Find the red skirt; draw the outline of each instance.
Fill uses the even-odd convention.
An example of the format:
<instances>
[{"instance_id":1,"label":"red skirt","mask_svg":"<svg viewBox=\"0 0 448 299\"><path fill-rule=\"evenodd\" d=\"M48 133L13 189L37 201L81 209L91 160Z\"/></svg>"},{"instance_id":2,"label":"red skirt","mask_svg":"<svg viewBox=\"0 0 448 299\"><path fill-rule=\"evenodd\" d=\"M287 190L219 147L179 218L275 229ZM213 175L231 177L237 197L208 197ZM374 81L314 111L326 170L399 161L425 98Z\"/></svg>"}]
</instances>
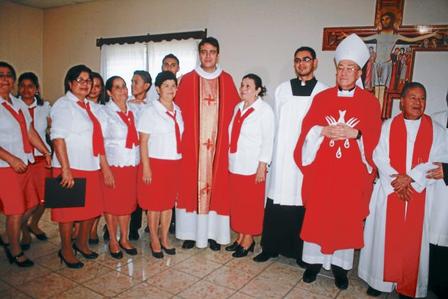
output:
<instances>
[{"instance_id":1,"label":"red skirt","mask_svg":"<svg viewBox=\"0 0 448 299\"><path fill-rule=\"evenodd\" d=\"M115 182L115 189L104 185L104 181L103 179L104 202L104 211L105 213L117 216L126 215L130 215L137 207L137 167L130 166L128 167L116 167L110 166L111 170L113 174Z\"/></svg>"},{"instance_id":2,"label":"red skirt","mask_svg":"<svg viewBox=\"0 0 448 299\"><path fill-rule=\"evenodd\" d=\"M229 185L230 207L230 222L232 230L238 233L253 235L259 235L262 233L264 212L265 182L259 183L255 183L255 179L256 175L241 175L229 173Z\"/></svg>"},{"instance_id":3,"label":"red skirt","mask_svg":"<svg viewBox=\"0 0 448 299\"><path fill-rule=\"evenodd\" d=\"M34 207L38 204L38 199L36 189L33 182L30 167L23 173L16 173L10 166L5 168L0 168L0 208L6 216L13 215L21 215L27 210Z\"/></svg>"},{"instance_id":4,"label":"red skirt","mask_svg":"<svg viewBox=\"0 0 448 299\"><path fill-rule=\"evenodd\" d=\"M53 221L63 223L68 222L88 220L96 217L102 214L103 210L103 192L100 172L99 170L91 171L86 171L71 169L73 177L78 178L86 178L86 190L85 207L57 208L52 208L51 215ZM58 177L61 173L61 168L53 168L53 177Z\"/></svg>"},{"instance_id":5,"label":"red skirt","mask_svg":"<svg viewBox=\"0 0 448 299\"><path fill-rule=\"evenodd\" d=\"M178 194L179 177L178 174L180 162L182 160L166 160L149 158L152 175L152 180L150 184L145 184L142 179L143 173L143 168L141 164L138 169L138 184L137 182L138 190L138 204L143 210L156 211L161 211L168 210L173 208Z\"/></svg>"},{"instance_id":6,"label":"red skirt","mask_svg":"<svg viewBox=\"0 0 448 299\"><path fill-rule=\"evenodd\" d=\"M46 166L46 161L44 157L35 157L35 163L29 165L30 169L31 167L32 177L37 193L39 205L44 203L44 196L45 178L53 176L52 175L51 170L52 169L44 167Z\"/></svg>"}]
</instances>

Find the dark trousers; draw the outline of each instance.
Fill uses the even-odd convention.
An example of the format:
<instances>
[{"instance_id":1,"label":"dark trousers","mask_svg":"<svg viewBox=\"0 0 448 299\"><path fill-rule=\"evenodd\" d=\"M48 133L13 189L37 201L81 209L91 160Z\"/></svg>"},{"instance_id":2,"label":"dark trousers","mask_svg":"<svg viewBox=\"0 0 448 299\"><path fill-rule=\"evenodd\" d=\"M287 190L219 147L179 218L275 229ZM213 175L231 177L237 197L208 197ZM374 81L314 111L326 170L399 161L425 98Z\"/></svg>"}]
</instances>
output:
<instances>
[{"instance_id":1,"label":"dark trousers","mask_svg":"<svg viewBox=\"0 0 448 299\"><path fill-rule=\"evenodd\" d=\"M142 210L138 205L136 209L131 215L131 217L129 229L130 232L138 232L142 225Z\"/></svg>"},{"instance_id":2,"label":"dark trousers","mask_svg":"<svg viewBox=\"0 0 448 299\"><path fill-rule=\"evenodd\" d=\"M264 214L263 230L262 235L261 244L263 251L273 254L280 254L301 261L303 248L303 241L300 237L300 233L305 212L305 208L302 206L285 206L274 204L272 199L268 198L265 209Z\"/></svg>"},{"instance_id":3,"label":"dark trousers","mask_svg":"<svg viewBox=\"0 0 448 299\"><path fill-rule=\"evenodd\" d=\"M430 245L429 273L429 288L440 298L448 298L448 247L439 246L431 244Z\"/></svg>"}]
</instances>

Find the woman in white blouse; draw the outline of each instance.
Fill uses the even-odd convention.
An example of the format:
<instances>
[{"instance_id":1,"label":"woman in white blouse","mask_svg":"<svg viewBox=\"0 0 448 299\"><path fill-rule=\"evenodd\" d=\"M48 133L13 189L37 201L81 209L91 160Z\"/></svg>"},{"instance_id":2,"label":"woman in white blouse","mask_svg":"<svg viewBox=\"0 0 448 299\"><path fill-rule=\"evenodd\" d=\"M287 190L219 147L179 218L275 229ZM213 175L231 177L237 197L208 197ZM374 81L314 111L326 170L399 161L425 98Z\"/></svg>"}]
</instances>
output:
<instances>
[{"instance_id":1,"label":"woman in white blouse","mask_svg":"<svg viewBox=\"0 0 448 299\"><path fill-rule=\"evenodd\" d=\"M128 230L130 215L137 207L137 169L140 159L135 113L127 106L128 90L125 82L120 76L113 76L106 81L106 91L111 100L105 105L102 126L105 142L106 157L108 164L102 165L104 177L104 213L110 237L109 244L109 252L113 258L120 259L123 255L119 248L121 247L127 254L136 255L138 251L128 242ZM116 235L118 227L120 231L120 240L118 243Z\"/></svg>"},{"instance_id":2,"label":"woman in white blouse","mask_svg":"<svg viewBox=\"0 0 448 299\"><path fill-rule=\"evenodd\" d=\"M14 263L20 267L28 267L33 266L33 262L27 258L21 250L19 243L20 233L20 228L22 224L22 215L28 210L34 209L38 202L37 196L32 178L31 169L27 166L34 161L33 154L33 147L37 148L45 157L47 167L50 167L50 154L37 133L31 125L31 119L27 110L23 110L23 105L19 99L13 97L11 93L13 89L16 78L16 74L14 68L8 63L0 61L0 178L0 201L1 211L6 217L6 235L2 235L0 239L0 243L4 248L5 252L10 263Z\"/></svg>"},{"instance_id":3,"label":"woman in white blouse","mask_svg":"<svg viewBox=\"0 0 448 299\"><path fill-rule=\"evenodd\" d=\"M156 89L159 94L159 100L151 102L141 113L137 128L140 135L141 163L138 176L138 203L143 209L148 211L148 220L150 231L150 246L153 256L157 258L163 258L163 252L170 255L175 254L175 248L170 248L169 244L168 233L172 215L172 209L178 193L178 184L180 177L178 173L179 164L182 157L181 148L181 138L184 126L180 108L173 102L177 89L177 80L175 75L168 71L158 73L155 81ZM160 240L159 237L159 225L160 227Z\"/></svg>"},{"instance_id":4,"label":"woman in white blouse","mask_svg":"<svg viewBox=\"0 0 448 299\"><path fill-rule=\"evenodd\" d=\"M73 250L80 253L87 259L96 259L99 255L88 248L88 236L94 219L103 213L103 201L102 184L100 174L100 158L104 160L104 141L99 120L100 112L96 106L90 104L86 97L89 93L92 85L91 70L84 65L76 65L68 70L65 79L65 86L66 94L55 102L51 110L52 125L51 130L51 136L55 152L53 159L53 175L62 177L61 186L71 188L74 184L74 178L86 178L86 186L85 205L82 207L52 208L52 220L59 223L62 249L57 253L62 261L70 268L81 268L84 264L75 257ZM75 221L80 221L80 228L77 238L72 245L71 238L72 226Z\"/></svg>"},{"instance_id":5,"label":"woman in white blouse","mask_svg":"<svg viewBox=\"0 0 448 299\"><path fill-rule=\"evenodd\" d=\"M48 102L44 102L40 96L40 87L38 78L33 72L27 72L20 75L18 81L18 91L20 98L24 105L24 109L28 110L32 121L32 125L37 132L46 147L48 153L51 151L49 144L46 141L46 132L50 125L50 106ZM38 150L34 149L34 163L30 164L33 179L39 200L39 204L33 212L30 219L29 226L27 222L28 218L24 215L24 223L22 227L23 234L21 244L22 249L26 250L30 245L31 239L30 232L39 240L44 241L48 239L47 235L37 226L45 210L44 204L44 194L45 178L51 177L51 169L46 167L45 157Z\"/></svg>"},{"instance_id":6,"label":"woman in white blouse","mask_svg":"<svg viewBox=\"0 0 448 299\"><path fill-rule=\"evenodd\" d=\"M254 74L249 74L243 77L239 91L242 101L236 106L232 120L229 126L229 173L229 192L231 204L230 213L231 228L238 233L238 239L231 245L226 247L226 251L234 251L232 257L240 257L247 256L248 252L254 250L255 243L252 236L261 235L263 224L265 189L265 182L267 170L267 165L271 162L274 137L274 114L272 108L260 98L265 92L261 78Z\"/></svg>"}]
</instances>

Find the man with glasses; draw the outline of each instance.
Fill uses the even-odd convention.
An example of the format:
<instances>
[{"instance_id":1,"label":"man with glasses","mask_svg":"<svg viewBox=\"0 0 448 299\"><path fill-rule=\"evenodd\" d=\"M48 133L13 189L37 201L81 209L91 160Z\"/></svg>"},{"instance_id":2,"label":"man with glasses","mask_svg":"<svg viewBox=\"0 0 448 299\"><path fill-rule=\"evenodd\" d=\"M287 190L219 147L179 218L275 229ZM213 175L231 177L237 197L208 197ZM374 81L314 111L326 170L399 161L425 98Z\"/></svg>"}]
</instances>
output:
<instances>
[{"instance_id":1,"label":"man with glasses","mask_svg":"<svg viewBox=\"0 0 448 299\"><path fill-rule=\"evenodd\" d=\"M381 128L380 107L376 97L359 87L362 68L370 56L367 46L357 35L352 34L340 43L336 49L335 60L337 65L336 78L337 85L322 92L316 96L302 124L302 130L294 153L296 162L304 176L302 190L303 201L306 211L300 236L304 240L302 260L308 264L303 276L303 282L309 283L314 281L322 266L327 270L331 269L335 277L335 286L345 290L348 286L347 272L352 268L354 249L363 247L363 222L369 211L369 201L375 172L372 157L373 150L378 142Z\"/></svg>"},{"instance_id":2,"label":"man with glasses","mask_svg":"<svg viewBox=\"0 0 448 299\"><path fill-rule=\"evenodd\" d=\"M306 114L315 94L327 88L313 76L318 64L315 51L309 47L301 47L296 50L294 56L294 68L296 77L279 85L276 90L274 108L276 120L276 137L272 163L269 172L267 199L264 217L262 240L262 252L253 259L257 262L263 262L279 254L296 259L300 266L303 243L299 236L304 213L301 194L302 174L294 162L293 154L297 139L301 130L301 122Z\"/></svg>"}]
</instances>

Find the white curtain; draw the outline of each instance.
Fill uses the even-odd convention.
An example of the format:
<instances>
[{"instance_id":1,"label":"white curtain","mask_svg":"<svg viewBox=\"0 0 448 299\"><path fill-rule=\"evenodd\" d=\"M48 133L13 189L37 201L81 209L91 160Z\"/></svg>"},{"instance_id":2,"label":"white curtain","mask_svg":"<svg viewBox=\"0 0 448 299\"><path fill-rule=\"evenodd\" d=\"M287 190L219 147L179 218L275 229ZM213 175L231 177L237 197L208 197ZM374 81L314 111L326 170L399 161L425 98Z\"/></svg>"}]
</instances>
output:
<instances>
[{"instance_id":1,"label":"white curtain","mask_svg":"<svg viewBox=\"0 0 448 299\"><path fill-rule=\"evenodd\" d=\"M195 39L190 39L186 40L177 40L158 42L148 42L148 49L147 53L148 57L148 65L149 71L154 81L157 74L161 71L162 61L163 57L170 53L175 55L179 59L180 63L180 69L177 75L178 77L192 70L196 67L197 63L198 56L197 47L199 41Z\"/></svg>"},{"instance_id":2,"label":"white curtain","mask_svg":"<svg viewBox=\"0 0 448 299\"><path fill-rule=\"evenodd\" d=\"M125 81L128 87L130 94L131 92L131 81L134 70L147 70L147 44L135 43L137 44L109 45L103 45L101 48L101 74L104 80L105 81L112 76L116 75L122 77Z\"/></svg>"}]
</instances>

